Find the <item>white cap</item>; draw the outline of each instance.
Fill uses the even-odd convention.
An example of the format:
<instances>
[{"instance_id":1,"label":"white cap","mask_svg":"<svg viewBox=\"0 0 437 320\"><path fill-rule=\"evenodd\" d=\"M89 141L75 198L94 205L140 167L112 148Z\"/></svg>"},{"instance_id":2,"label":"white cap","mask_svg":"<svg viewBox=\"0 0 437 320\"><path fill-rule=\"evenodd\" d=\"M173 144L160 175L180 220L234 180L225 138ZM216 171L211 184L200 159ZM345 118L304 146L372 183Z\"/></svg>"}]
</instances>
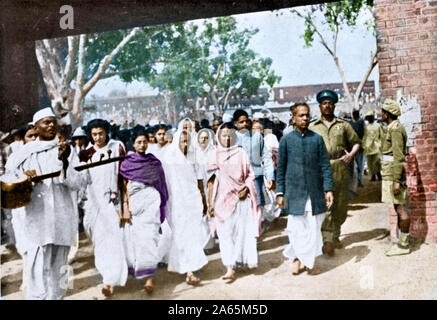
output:
<instances>
[{"instance_id":1,"label":"white cap","mask_svg":"<svg viewBox=\"0 0 437 320\"><path fill-rule=\"evenodd\" d=\"M87 137L87 135L84 130L80 127L79 127L77 128L76 128L72 136L72 138L79 137Z\"/></svg>"},{"instance_id":2,"label":"white cap","mask_svg":"<svg viewBox=\"0 0 437 320\"><path fill-rule=\"evenodd\" d=\"M233 120L233 119L232 115L226 113L222 116L224 117L222 118L224 123L228 122L232 122Z\"/></svg>"},{"instance_id":3,"label":"white cap","mask_svg":"<svg viewBox=\"0 0 437 320\"><path fill-rule=\"evenodd\" d=\"M52 117L56 118L56 115L55 115L50 107L47 107L36 112L33 117L33 124L35 124L40 120L47 117Z\"/></svg>"},{"instance_id":4,"label":"white cap","mask_svg":"<svg viewBox=\"0 0 437 320\"><path fill-rule=\"evenodd\" d=\"M149 125L152 126L158 125L159 123L159 121L158 120L154 118L155 119L151 119L149 122Z\"/></svg>"}]
</instances>

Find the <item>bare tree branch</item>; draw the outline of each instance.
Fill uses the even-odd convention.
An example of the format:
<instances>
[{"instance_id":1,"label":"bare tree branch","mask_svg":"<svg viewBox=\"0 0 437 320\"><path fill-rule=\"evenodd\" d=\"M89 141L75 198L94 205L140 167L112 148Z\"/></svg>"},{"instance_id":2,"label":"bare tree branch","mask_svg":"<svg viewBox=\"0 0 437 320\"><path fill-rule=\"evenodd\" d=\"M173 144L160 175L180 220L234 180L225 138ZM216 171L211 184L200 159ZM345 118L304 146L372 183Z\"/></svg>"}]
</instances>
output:
<instances>
[{"instance_id":1,"label":"bare tree branch","mask_svg":"<svg viewBox=\"0 0 437 320\"><path fill-rule=\"evenodd\" d=\"M83 91L84 78L85 70L85 46L87 37L86 34L80 35L78 54L78 64L76 80L75 87L76 87L72 112L71 110L73 121L77 123L80 117L80 112L83 96L84 96Z\"/></svg>"},{"instance_id":2,"label":"bare tree branch","mask_svg":"<svg viewBox=\"0 0 437 320\"><path fill-rule=\"evenodd\" d=\"M83 87L83 94L86 95L89 91L95 85L102 75L105 70L108 66L116 54L141 30L141 28L137 27L132 30L113 50L113 51L102 60L96 72L91 78Z\"/></svg>"},{"instance_id":3,"label":"bare tree branch","mask_svg":"<svg viewBox=\"0 0 437 320\"><path fill-rule=\"evenodd\" d=\"M52 67L56 69L58 70L55 70L56 74L61 75L61 70L62 70L64 66L64 62L61 56L61 54L57 46L56 40L52 39L46 39L42 40L42 43L45 47L48 53L54 58L55 62L55 63Z\"/></svg>"},{"instance_id":4,"label":"bare tree branch","mask_svg":"<svg viewBox=\"0 0 437 320\"><path fill-rule=\"evenodd\" d=\"M100 76L100 80L103 79L109 78L113 76L121 74L138 70L148 65L159 63L177 60L174 58L161 58L163 59L159 59L147 62L135 67L121 70L113 72L104 73L104 74Z\"/></svg>"},{"instance_id":5,"label":"bare tree branch","mask_svg":"<svg viewBox=\"0 0 437 320\"><path fill-rule=\"evenodd\" d=\"M63 86L64 88L68 88L71 82L73 77L73 73L78 46L79 44L79 36L69 36L68 39L68 53L63 74Z\"/></svg>"},{"instance_id":6,"label":"bare tree branch","mask_svg":"<svg viewBox=\"0 0 437 320\"><path fill-rule=\"evenodd\" d=\"M360 83L355 92L354 98L354 102L355 108L357 108L358 110L359 102L359 98L362 90L367 80L374 68L378 63L377 54L378 51L376 49L375 53L371 53L371 62L369 66Z\"/></svg>"},{"instance_id":7,"label":"bare tree branch","mask_svg":"<svg viewBox=\"0 0 437 320\"><path fill-rule=\"evenodd\" d=\"M57 89L56 82L53 75L52 70L50 67L52 60L47 51L45 47L42 43L42 41L38 40L39 41L35 41L36 49L36 55L41 69L44 75L44 82L47 87L49 94L52 94Z\"/></svg>"}]
</instances>

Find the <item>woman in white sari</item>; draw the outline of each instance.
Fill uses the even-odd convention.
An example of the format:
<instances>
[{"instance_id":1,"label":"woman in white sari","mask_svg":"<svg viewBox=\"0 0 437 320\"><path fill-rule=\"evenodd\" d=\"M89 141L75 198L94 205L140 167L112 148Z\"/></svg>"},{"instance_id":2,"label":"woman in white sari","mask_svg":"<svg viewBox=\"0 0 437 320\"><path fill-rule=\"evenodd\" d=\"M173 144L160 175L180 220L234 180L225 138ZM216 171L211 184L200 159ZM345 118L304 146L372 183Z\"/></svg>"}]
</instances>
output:
<instances>
[{"instance_id":1,"label":"woman in white sari","mask_svg":"<svg viewBox=\"0 0 437 320\"><path fill-rule=\"evenodd\" d=\"M214 217L214 224L217 230L222 261L226 268L226 273L222 276L222 280L234 281L237 267L246 265L250 268L254 268L258 265L257 246L257 239L259 235L261 219L261 209L257 202L257 193L255 185L255 176L249 159L245 151L237 145L237 137L232 123L225 123L217 130L217 146L216 151L210 154L207 165L207 169L211 176L208 182L208 207L209 215ZM212 196L212 187L215 180L218 180L218 188L216 198ZM215 177L219 171L219 177Z\"/></svg>"},{"instance_id":2,"label":"woman in white sari","mask_svg":"<svg viewBox=\"0 0 437 320\"><path fill-rule=\"evenodd\" d=\"M215 152L216 147L215 134L211 129L205 128L198 131L196 142L197 142L196 155L196 162L198 166L199 170L203 177L203 184L205 195L207 194L207 186L208 180L211 175L207 172L206 168L208 157L211 152ZM205 215L202 219L203 240L202 242L204 245L204 249L212 249L215 243L214 234L211 230L211 223L209 215ZM217 188L217 182L214 185L214 192Z\"/></svg>"},{"instance_id":3,"label":"woman in white sari","mask_svg":"<svg viewBox=\"0 0 437 320\"><path fill-rule=\"evenodd\" d=\"M186 274L186 282L191 285L197 285L201 280L193 273L203 267L208 261L204 253L202 243L202 231L201 226L202 218L202 214L206 212L206 200L202 195L204 191L200 181L202 178L195 160L194 144L190 134L186 131L182 130L184 122L181 122L172 142L165 154L163 160L163 164L166 177L169 194L168 209L168 222L172 232L170 248L168 258L168 270L182 274Z\"/></svg>"}]
</instances>

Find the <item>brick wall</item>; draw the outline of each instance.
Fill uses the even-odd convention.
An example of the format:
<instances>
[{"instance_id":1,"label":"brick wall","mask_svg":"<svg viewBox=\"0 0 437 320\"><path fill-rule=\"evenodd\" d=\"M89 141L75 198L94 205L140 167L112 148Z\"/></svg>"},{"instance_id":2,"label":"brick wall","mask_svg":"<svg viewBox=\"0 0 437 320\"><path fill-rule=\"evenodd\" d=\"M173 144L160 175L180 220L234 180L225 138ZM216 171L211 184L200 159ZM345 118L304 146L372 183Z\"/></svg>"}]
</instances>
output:
<instances>
[{"instance_id":1,"label":"brick wall","mask_svg":"<svg viewBox=\"0 0 437 320\"><path fill-rule=\"evenodd\" d=\"M410 229L412 236L424 239L428 242L437 242L437 0L375 0L375 15L378 34L378 52L381 91L383 98L392 98L400 102L404 113L400 121L406 125L409 138L409 154L406 165L409 200L408 206L411 213L412 223ZM396 214L391 210L390 219L392 234L396 232Z\"/></svg>"}]
</instances>

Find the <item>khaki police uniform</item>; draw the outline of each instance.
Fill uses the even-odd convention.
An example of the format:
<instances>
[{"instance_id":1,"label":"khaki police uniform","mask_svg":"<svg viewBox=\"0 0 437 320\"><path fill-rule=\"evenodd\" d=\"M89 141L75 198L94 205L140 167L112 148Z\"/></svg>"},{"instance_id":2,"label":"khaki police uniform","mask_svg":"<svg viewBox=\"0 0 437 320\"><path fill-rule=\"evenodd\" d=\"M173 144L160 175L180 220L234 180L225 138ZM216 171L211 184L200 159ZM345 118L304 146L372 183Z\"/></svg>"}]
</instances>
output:
<instances>
[{"instance_id":1,"label":"khaki police uniform","mask_svg":"<svg viewBox=\"0 0 437 320\"><path fill-rule=\"evenodd\" d=\"M309 125L309 129L319 134L323 139L328 153L330 157L330 163L333 175L334 185L334 203L330 211L326 215L322 227L323 242L332 242L340 236L341 232L341 225L345 222L347 215L347 209L349 193L349 188L350 170L349 165L338 159L345 155L345 150L350 151L354 144L358 144L362 142L352 127L348 122L338 118L334 118L328 128L324 123L321 117L317 120Z\"/></svg>"},{"instance_id":2,"label":"khaki police uniform","mask_svg":"<svg viewBox=\"0 0 437 320\"><path fill-rule=\"evenodd\" d=\"M406 141L407 143L407 137L406 132L399 120L395 120L388 125L387 130L382 142L381 168L382 178L382 203L403 204L406 202L407 192L405 172L404 165L407 152ZM392 192L392 186L393 182L399 182L401 186L401 192L395 196Z\"/></svg>"},{"instance_id":3,"label":"khaki police uniform","mask_svg":"<svg viewBox=\"0 0 437 320\"><path fill-rule=\"evenodd\" d=\"M384 136L384 132L382 126L378 123L375 122L371 124L368 124L365 128L362 145L364 152L363 154L367 157L367 168L371 176L381 171L381 165L380 161L382 140Z\"/></svg>"}]
</instances>

